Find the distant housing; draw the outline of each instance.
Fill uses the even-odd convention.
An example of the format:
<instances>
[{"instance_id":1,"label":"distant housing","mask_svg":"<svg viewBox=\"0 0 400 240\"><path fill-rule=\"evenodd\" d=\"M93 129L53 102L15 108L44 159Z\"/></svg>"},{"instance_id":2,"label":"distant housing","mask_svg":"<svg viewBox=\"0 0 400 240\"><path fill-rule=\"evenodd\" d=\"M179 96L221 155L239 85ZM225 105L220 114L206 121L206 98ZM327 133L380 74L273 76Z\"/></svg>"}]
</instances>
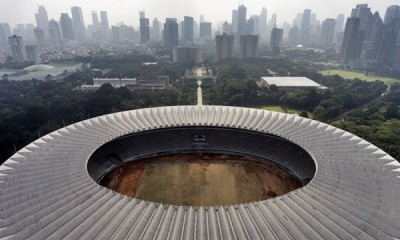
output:
<instances>
[{"instance_id":1,"label":"distant housing","mask_svg":"<svg viewBox=\"0 0 400 240\"><path fill-rule=\"evenodd\" d=\"M74 90L82 91L98 90L103 84L109 84L115 88L126 87L130 90L162 90L168 87L169 83L169 76L143 76L138 78L93 78L93 84L89 85L83 85L79 86Z\"/></svg>"},{"instance_id":2,"label":"distant housing","mask_svg":"<svg viewBox=\"0 0 400 240\"><path fill-rule=\"evenodd\" d=\"M271 85L275 85L279 88L318 88L322 89L327 88L308 78L304 77L262 77L262 84L269 86Z\"/></svg>"}]
</instances>

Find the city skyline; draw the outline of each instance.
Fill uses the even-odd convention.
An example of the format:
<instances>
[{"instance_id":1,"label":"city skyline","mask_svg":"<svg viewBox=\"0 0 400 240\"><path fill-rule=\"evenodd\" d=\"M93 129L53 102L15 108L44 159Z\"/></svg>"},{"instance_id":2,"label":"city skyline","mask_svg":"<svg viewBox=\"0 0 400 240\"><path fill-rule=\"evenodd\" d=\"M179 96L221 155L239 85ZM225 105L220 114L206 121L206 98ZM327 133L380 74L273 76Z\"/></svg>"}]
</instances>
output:
<instances>
[{"instance_id":1,"label":"city skyline","mask_svg":"<svg viewBox=\"0 0 400 240\"><path fill-rule=\"evenodd\" d=\"M152 0L144 2L136 3L126 0L119 0L120 4L117 5L107 0L100 0L96 1L92 0L83 1L71 0L64 4L54 3L54 1L48 0L35 1L29 0L19 0L11 1L1 0L0 22L9 22L13 28L17 24L35 23L35 19L34 14L37 10L38 6L43 5L48 12L49 19L59 20L61 13L69 13L71 16L71 7L77 6L82 8L83 18L86 26L92 23L91 15L91 11L108 11L110 25L115 25L121 22L135 27L139 26L138 12L144 10L146 13L146 17L150 19L157 18L162 21L168 17L173 17L183 21L184 16L192 16L198 23L200 15L204 15L204 19L215 24L231 20L232 9L237 9L239 2L222 0L216 1L220 4L215 4L215 1L207 0L201 1L183 1L179 0L165 1L156 1ZM357 4L368 3L374 13L377 10L383 19L387 7L399 3L395 0L388 0L376 2L353 0L348 1L340 0L334 2L325 0L316 2L312 2L308 0L296 1L283 0L279 1L267 1L263 2L251 0L242 2L247 8L247 15L256 14L260 14L264 6L268 11L268 19L270 19L273 13L277 13L277 22L279 26L286 22L291 23L297 14L307 8L317 14L317 18L321 22L327 18L335 18L339 14L344 14L346 18L349 17L351 9Z\"/></svg>"}]
</instances>

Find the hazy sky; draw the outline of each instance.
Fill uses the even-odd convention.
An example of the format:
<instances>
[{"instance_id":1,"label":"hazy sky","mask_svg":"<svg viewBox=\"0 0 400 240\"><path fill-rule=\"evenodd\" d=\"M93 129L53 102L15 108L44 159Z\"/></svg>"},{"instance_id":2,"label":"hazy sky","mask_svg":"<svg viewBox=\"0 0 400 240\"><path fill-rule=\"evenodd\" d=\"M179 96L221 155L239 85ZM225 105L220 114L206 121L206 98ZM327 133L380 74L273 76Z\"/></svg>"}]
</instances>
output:
<instances>
[{"instance_id":1,"label":"hazy sky","mask_svg":"<svg viewBox=\"0 0 400 240\"><path fill-rule=\"evenodd\" d=\"M118 23L122 21L126 24L136 26L138 25L139 10L145 10L146 16L152 20L155 16L164 23L166 17L176 17L180 21L186 15L194 17L196 21L199 21L199 15L204 14L205 20L215 23L226 20L231 21L232 8L236 10L240 1L234 0L0 0L0 22L8 22L13 26L18 23L35 23L34 13L37 12L38 5L43 5L47 10L49 17L58 20L61 12L67 12L71 16L70 10L71 6L81 6L84 16L85 26L92 23L90 12L93 10L100 11L105 9L108 13L110 25ZM400 5L400 0L371 0L367 1L353 0L244 0L243 3L247 8L247 16L254 14L260 14L262 7L266 7L268 11L268 20L276 12L279 25L286 21L291 23L298 12L302 12L307 7L317 14L317 19L322 20L326 18L336 18L337 14L343 13L346 17L350 15L351 10L356 4L363 3L368 3L373 12L378 11L383 19L387 7L391 5Z\"/></svg>"}]
</instances>

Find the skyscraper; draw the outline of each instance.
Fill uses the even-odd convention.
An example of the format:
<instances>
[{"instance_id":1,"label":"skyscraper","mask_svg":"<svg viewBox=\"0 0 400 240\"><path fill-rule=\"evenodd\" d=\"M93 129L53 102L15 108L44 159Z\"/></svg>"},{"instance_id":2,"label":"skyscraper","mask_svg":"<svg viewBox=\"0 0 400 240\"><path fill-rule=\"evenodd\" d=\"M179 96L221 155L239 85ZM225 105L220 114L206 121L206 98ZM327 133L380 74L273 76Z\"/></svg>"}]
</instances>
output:
<instances>
[{"instance_id":1,"label":"skyscraper","mask_svg":"<svg viewBox=\"0 0 400 240\"><path fill-rule=\"evenodd\" d=\"M81 40L86 38L86 31L85 27L81 8L77 6L73 6L72 8L71 6L72 19L72 23L75 37Z\"/></svg>"},{"instance_id":2,"label":"skyscraper","mask_svg":"<svg viewBox=\"0 0 400 240\"><path fill-rule=\"evenodd\" d=\"M168 48L172 48L178 46L179 42L178 37L178 26L177 19L175 18L166 18L166 22L164 24L163 39L164 37L164 47Z\"/></svg>"},{"instance_id":3,"label":"skyscraper","mask_svg":"<svg viewBox=\"0 0 400 240\"><path fill-rule=\"evenodd\" d=\"M49 26L49 21L47 11L44 6L40 6L38 7L38 11L35 15L36 23L37 27L41 28L43 30L45 38L48 38L49 34L48 32Z\"/></svg>"},{"instance_id":4,"label":"skyscraper","mask_svg":"<svg viewBox=\"0 0 400 240\"><path fill-rule=\"evenodd\" d=\"M49 35L51 47L52 46L56 48L61 48L62 44L61 37L60 29L58 24L53 18L49 23Z\"/></svg>"},{"instance_id":5,"label":"skyscraper","mask_svg":"<svg viewBox=\"0 0 400 240\"><path fill-rule=\"evenodd\" d=\"M188 16L184 16L183 28L182 39L184 43L191 42L193 42L194 38L194 21L193 17Z\"/></svg>"},{"instance_id":6,"label":"skyscraper","mask_svg":"<svg viewBox=\"0 0 400 240\"><path fill-rule=\"evenodd\" d=\"M34 32L37 46L39 51L41 51L45 50L46 46L44 37L44 33L42 29L37 27L37 28L34 29Z\"/></svg>"},{"instance_id":7,"label":"skyscraper","mask_svg":"<svg viewBox=\"0 0 400 240\"><path fill-rule=\"evenodd\" d=\"M35 45L27 45L25 48L27 59L28 62L32 62L32 63L36 64L40 63L40 59L38 49L39 48Z\"/></svg>"},{"instance_id":8,"label":"skyscraper","mask_svg":"<svg viewBox=\"0 0 400 240\"><path fill-rule=\"evenodd\" d=\"M196 64L201 63L202 59L202 54L200 49L196 47L186 46L178 46L173 48L173 62L178 63L185 63Z\"/></svg>"},{"instance_id":9,"label":"skyscraper","mask_svg":"<svg viewBox=\"0 0 400 240\"><path fill-rule=\"evenodd\" d=\"M273 28L271 32L270 47L272 50L274 56L276 56L280 54L280 50L282 45L283 33L283 29Z\"/></svg>"},{"instance_id":10,"label":"skyscraper","mask_svg":"<svg viewBox=\"0 0 400 240\"><path fill-rule=\"evenodd\" d=\"M290 45L295 46L298 44L300 31L298 27L297 26L293 26L289 31L288 40Z\"/></svg>"},{"instance_id":11,"label":"skyscraper","mask_svg":"<svg viewBox=\"0 0 400 240\"><path fill-rule=\"evenodd\" d=\"M247 9L244 5L240 5L238 8L238 34L239 36L244 35L247 33L247 18L246 20Z\"/></svg>"},{"instance_id":12,"label":"skyscraper","mask_svg":"<svg viewBox=\"0 0 400 240\"><path fill-rule=\"evenodd\" d=\"M361 18L348 18L346 23L344 35L341 47L340 54L340 61L345 64L346 64L352 59L358 59L361 53L361 46L363 38L360 40L361 37L359 33L360 19Z\"/></svg>"},{"instance_id":13,"label":"skyscraper","mask_svg":"<svg viewBox=\"0 0 400 240\"><path fill-rule=\"evenodd\" d=\"M140 18L140 43L144 44L150 41L150 32L149 19L147 18Z\"/></svg>"},{"instance_id":14,"label":"skyscraper","mask_svg":"<svg viewBox=\"0 0 400 240\"><path fill-rule=\"evenodd\" d=\"M160 40L160 33L161 25L160 21L156 18L153 19L152 28L152 35L151 39L158 41Z\"/></svg>"},{"instance_id":15,"label":"skyscraper","mask_svg":"<svg viewBox=\"0 0 400 240\"><path fill-rule=\"evenodd\" d=\"M97 13L97 11L93 11L91 12L92 20L92 24L95 31L100 29L101 28L99 20Z\"/></svg>"},{"instance_id":16,"label":"skyscraper","mask_svg":"<svg viewBox=\"0 0 400 240\"><path fill-rule=\"evenodd\" d=\"M109 27L108 16L106 11L100 11L101 25L103 30L107 31L108 29L109 31Z\"/></svg>"},{"instance_id":17,"label":"skyscraper","mask_svg":"<svg viewBox=\"0 0 400 240\"><path fill-rule=\"evenodd\" d=\"M112 40L115 42L119 43L121 41L120 28L121 27L113 26L111 28L112 36Z\"/></svg>"},{"instance_id":18,"label":"skyscraper","mask_svg":"<svg viewBox=\"0 0 400 240\"><path fill-rule=\"evenodd\" d=\"M388 7L386 11L383 23L386 24L391 23L389 22L393 19L400 18L400 6L396 5L391 5L393 6Z\"/></svg>"},{"instance_id":19,"label":"skyscraper","mask_svg":"<svg viewBox=\"0 0 400 240\"><path fill-rule=\"evenodd\" d=\"M391 65L395 64L396 58L396 48L400 42L400 18L394 18L390 20L388 24L384 24L380 28L377 36L375 42L373 52L373 58L379 63L384 64Z\"/></svg>"},{"instance_id":20,"label":"skyscraper","mask_svg":"<svg viewBox=\"0 0 400 240\"><path fill-rule=\"evenodd\" d=\"M270 23L269 24L270 28L274 28L276 27L277 19L277 14L275 13L273 13L271 17Z\"/></svg>"},{"instance_id":21,"label":"skyscraper","mask_svg":"<svg viewBox=\"0 0 400 240\"><path fill-rule=\"evenodd\" d=\"M5 30L4 26L1 22L0 25L0 45L2 44L6 44L8 39L8 37Z\"/></svg>"},{"instance_id":22,"label":"skyscraper","mask_svg":"<svg viewBox=\"0 0 400 240\"><path fill-rule=\"evenodd\" d=\"M61 13L60 21L62 33L63 34L63 38L69 40L73 40L74 38L74 34L72 22L71 18L69 17L67 13Z\"/></svg>"},{"instance_id":23,"label":"skyscraper","mask_svg":"<svg viewBox=\"0 0 400 240\"><path fill-rule=\"evenodd\" d=\"M332 46L334 37L335 29L335 25L336 23L334 19L327 18L329 19L324 20L322 24L321 35L321 37L320 42L322 46L326 48Z\"/></svg>"},{"instance_id":24,"label":"skyscraper","mask_svg":"<svg viewBox=\"0 0 400 240\"><path fill-rule=\"evenodd\" d=\"M230 25L226 20L223 24L223 30L222 32L227 34L229 35L233 34L232 27L231 23Z\"/></svg>"},{"instance_id":25,"label":"skyscraper","mask_svg":"<svg viewBox=\"0 0 400 240\"><path fill-rule=\"evenodd\" d=\"M211 39L211 31L212 27L211 22L204 22L200 23L200 38L205 39Z\"/></svg>"},{"instance_id":26,"label":"skyscraper","mask_svg":"<svg viewBox=\"0 0 400 240\"><path fill-rule=\"evenodd\" d=\"M217 35L215 36L216 46L216 60L218 61L222 59L225 59L233 57L232 56L233 51L234 37L233 35L229 35L225 33L221 34L223 35Z\"/></svg>"},{"instance_id":27,"label":"skyscraper","mask_svg":"<svg viewBox=\"0 0 400 240\"><path fill-rule=\"evenodd\" d=\"M27 60L26 55L26 54L22 37L21 37L14 35L10 37L8 37L9 44L11 49L13 60L14 62L21 63L25 62Z\"/></svg>"},{"instance_id":28,"label":"skyscraper","mask_svg":"<svg viewBox=\"0 0 400 240\"><path fill-rule=\"evenodd\" d=\"M337 19L336 17L335 30L335 34L339 33L343 31L344 21L344 14L338 14Z\"/></svg>"},{"instance_id":29,"label":"skyscraper","mask_svg":"<svg viewBox=\"0 0 400 240\"><path fill-rule=\"evenodd\" d=\"M206 20L204 20L204 15L200 15L200 18L199 16L200 23L202 23Z\"/></svg>"},{"instance_id":30,"label":"skyscraper","mask_svg":"<svg viewBox=\"0 0 400 240\"><path fill-rule=\"evenodd\" d=\"M367 28L369 19L372 15L370 8L369 9L368 4L359 4L355 6L357 7L353 9L352 8L351 17L354 18L359 18L360 20L359 28L358 31L365 31Z\"/></svg>"},{"instance_id":31,"label":"skyscraper","mask_svg":"<svg viewBox=\"0 0 400 240\"><path fill-rule=\"evenodd\" d=\"M259 36L258 35L254 35L248 34L249 35L244 35L240 36L240 52L241 58L249 58L256 57L256 55L258 44L258 40Z\"/></svg>"},{"instance_id":32,"label":"skyscraper","mask_svg":"<svg viewBox=\"0 0 400 240\"><path fill-rule=\"evenodd\" d=\"M308 44L310 39L310 26L311 14L311 10L309 9L305 9L303 13L301 25L299 38L299 42L302 44Z\"/></svg>"},{"instance_id":33,"label":"skyscraper","mask_svg":"<svg viewBox=\"0 0 400 240\"><path fill-rule=\"evenodd\" d=\"M234 10L236 9L232 10L232 33L236 34L238 31L238 10Z\"/></svg>"},{"instance_id":34,"label":"skyscraper","mask_svg":"<svg viewBox=\"0 0 400 240\"><path fill-rule=\"evenodd\" d=\"M258 31L260 35L261 39L265 40L266 36L267 26L267 10L264 6L259 17Z\"/></svg>"}]
</instances>

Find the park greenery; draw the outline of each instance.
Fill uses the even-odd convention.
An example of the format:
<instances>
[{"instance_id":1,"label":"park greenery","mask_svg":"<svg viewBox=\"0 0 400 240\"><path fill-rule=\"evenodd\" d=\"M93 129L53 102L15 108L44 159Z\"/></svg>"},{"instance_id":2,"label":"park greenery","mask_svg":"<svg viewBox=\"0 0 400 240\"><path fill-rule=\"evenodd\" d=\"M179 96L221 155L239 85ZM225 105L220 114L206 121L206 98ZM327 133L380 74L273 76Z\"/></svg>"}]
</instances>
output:
<instances>
[{"instance_id":1,"label":"park greenery","mask_svg":"<svg viewBox=\"0 0 400 240\"><path fill-rule=\"evenodd\" d=\"M300 116L309 117L326 122L362 137L388 152L395 158L400 159L400 115L398 107L400 103L400 83L392 83L389 89L383 81L365 81L358 79L347 80L337 75L323 76L305 62L294 62L287 59L258 59L243 60L235 59L222 61L210 67L218 69L217 79L204 79L202 84L204 104L240 106L261 108L267 106L279 106L283 109L299 109ZM99 90L90 92L81 92L71 90L79 84L90 83L93 73L87 70L69 75L62 81L0 81L0 162L4 161L15 152L39 137L67 125L89 118L120 111L159 106L188 105L196 104L197 79L184 77L185 69L192 66L161 62L156 65L143 66L142 62L156 60L146 56L140 59L95 59L92 63L92 67L101 69L108 68L112 69L108 76L128 76L132 77L145 74L169 75L172 87L161 91L130 91L124 87L116 89L108 84L103 84ZM268 76L272 72L287 76L306 76L329 88L326 89L298 89L291 91L284 91L273 85L268 87L263 85L258 81L261 76Z\"/></svg>"}]
</instances>

